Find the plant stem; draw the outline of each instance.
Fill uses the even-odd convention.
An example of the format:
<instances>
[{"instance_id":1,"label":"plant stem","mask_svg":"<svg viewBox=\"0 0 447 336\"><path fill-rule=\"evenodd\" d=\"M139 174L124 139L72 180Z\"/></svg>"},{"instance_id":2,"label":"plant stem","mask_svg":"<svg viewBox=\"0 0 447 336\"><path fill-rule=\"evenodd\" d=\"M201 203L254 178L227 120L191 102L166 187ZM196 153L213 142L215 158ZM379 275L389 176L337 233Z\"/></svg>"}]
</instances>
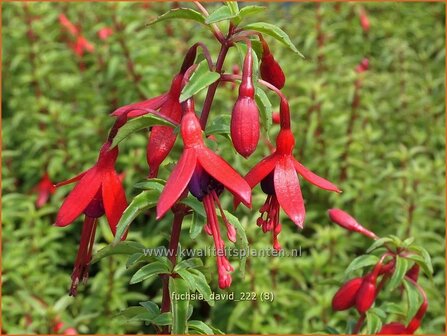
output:
<instances>
[{"instance_id":1,"label":"plant stem","mask_svg":"<svg viewBox=\"0 0 447 336\"><path fill-rule=\"evenodd\" d=\"M353 334L357 334L359 333L362 326L366 317L367 316L363 313L360 317L355 326L353 330Z\"/></svg>"},{"instance_id":2,"label":"plant stem","mask_svg":"<svg viewBox=\"0 0 447 336\"><path fill-rule=\"evenodd\" d=\"M205 130L212 103L218 86L220 82L220 79L216 81L216 82L209 86L206 97L204 103L200 119L200 123L203 130ZM221 47L216 64L215 71L221 74L225 58L229 49L229 44L225 40L221 46Z\"/></svg>"},{"instance_id":3,"label":"plant stem","mask_svg":"<svg viewBox=\"0 0 447 336\"><path fill-rule=\"evenodd\" d=\"M181 206L183 207L174 210L174 218L172 224L172 228L170 240L168 250L168 258L171 262L174 269L177 259L177 252L183 219L186 213L185 207ZM163 275L162 281L163 283L163 287L162 300L161 311L162 313L170 311L171 303L170 299L169 284L169 279L170 275ZM168 334L169 330L168 326L164 326L162 329L162 334Z\"/></svg>"}]
</instances>

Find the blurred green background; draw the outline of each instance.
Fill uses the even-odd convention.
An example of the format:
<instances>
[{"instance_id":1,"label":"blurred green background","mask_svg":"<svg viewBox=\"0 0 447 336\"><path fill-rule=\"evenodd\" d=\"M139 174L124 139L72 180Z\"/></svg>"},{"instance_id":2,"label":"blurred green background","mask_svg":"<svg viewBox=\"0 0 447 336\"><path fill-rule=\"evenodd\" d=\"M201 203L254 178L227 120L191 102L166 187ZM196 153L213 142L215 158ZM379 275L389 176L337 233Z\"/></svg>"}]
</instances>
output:
<instances>
[{"instance_id":1,"label":"blurred green background","mask_svg":"<svg viewBox=\"0 0 447 336\"><path fill-rule=\"evenodd\" d=\"M429 309L419 333L443 333L445 329L445 81L445 5L441 3L265 3L267 10L250 20L271 22L281 26L306 58L302 59L272 39L267 37L271 49L287 76L284 92L290 101L297 144L295 154L302 163L340 186L344 192L340 195L329 194L303 182L302 186L307 212L305 229L299 232L293 223L284 217L280 241L286 249L302 247L303 256L296 258L249 258L244 279L238 272L238 261L234 260L233 291L274 291L275 299L272 303L220 301L211 309L206 303L195 302L194 318L205 321L228 333L308 333L321 331L328 325L343 330L347 322L356 318L354 311L333 313L329 304L350 261L365 251L371 242L365 238L348 233L330 223L326 215L327 208L339 207L353 214L363 225L381 235L394 234L402 238L413 237L430 252L435 270L433 281L423 278L420 282L428 293ZM215 57L219 47L207 30L189 21L163 22L147 28L147 22L176 5L172 3L2 3L3 34L2 39L2 115L3 119L2 178L2 301L3 333L62 333L71 327L80 333L123 333L152 332L140 323L127 323L115 315L121 310L144 300L161 301L161 284L159 280L131 285L127 283L135 270L126 269L124 256L109 257L92 266L87 286L81 287L76 298L67 297L72 268L80 236L81 220L66 228L52 227L59 206L71 187L59 188L44 207L36 207L37 185L47 171L53 182L61 181L91 166L113 120L108 114L117 107L165 92L188 47L199 40L206 43ZM117 171L124 171L128 198L137 193L133 185L147 176L145 157L146 135L139 132L121 145ZM151 214L139 217L132 225L128 240L138 241L148 248L167 243L170 229L170 217L157 223ZM227 139L218 136L218 150L243 175L269 151L262 143L249 161L234 155ZM271 247L270 238L255 225L258 214L239 207L237 214L245 228L253 248ZM74 41L59 23L59 14L65 14L78 28L95 49L79 57L69 46ZM227 85L219 87L210 118L229 113L238 92ZM187 219L181 238L182 247L203 248L213 243L204 233L193 241L189 236ZM102 218L94 251L107 245L113 238ZM405 311L405 301L396 290L380 299L383 304L394 302ZM356 80L361 80L360 107L353 113L351 108ZM215 260L210 256L204 261L211 271L211 288L217 290ZM232 49L224 68L229 72L240 59L236 51ZM369 59L369 70L358 76L354 69L365 56ZM366 11L370 24L369 33L364 32L358 17L362 10ZM255 210L264 202L264 195L256 187L253 200ZM99 37L98 30L111 27L113 34L104 40ZM231 199L225 194L223 205L230 209ZM165 179L171 171L165 167L160 172ZM273 140L278 128L274 125L269 133ZM178 158L178 150L171 155L171 162ZM203 93L196 105L201 108Z\"/></svg>"}]
</instances>

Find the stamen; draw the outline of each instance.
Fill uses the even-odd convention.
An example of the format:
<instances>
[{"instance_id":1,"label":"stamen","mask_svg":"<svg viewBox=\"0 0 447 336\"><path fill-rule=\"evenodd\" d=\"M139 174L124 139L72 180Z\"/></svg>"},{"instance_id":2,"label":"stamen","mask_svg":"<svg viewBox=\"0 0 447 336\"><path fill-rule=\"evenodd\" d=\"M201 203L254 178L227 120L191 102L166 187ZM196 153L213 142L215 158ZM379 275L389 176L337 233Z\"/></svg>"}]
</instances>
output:
<instances>
[{"instance_id":1,"label":"stamen","mask_svg":"<svg viewBox=\"0 0 447 336\"><path fill-rule=\"evenodd\" d=\"M77 286L81 280L85 283L88 277L89 267L92 255L92 251L96 230L97 219L86 216L85 217L82 229L80 245L79 246L72 275L71 274L72 282L71 287L69 293L70 296L76 296L77 292Z\"/></svg>"},{"instance_id":2,"label":"stamen","mask_svg":"<svg viewBox=\"0 0 447 336\"><path fill-rule=\"evenodd\" d=\"M216 192L213 190L211 193L214 199L214 201L217 205L221 214L221 216L226 226L227 230L227 235L228 239L232 242L236 242L236 231L234 227L228 220L225 215Z\"/></svg>"}]
</instances>

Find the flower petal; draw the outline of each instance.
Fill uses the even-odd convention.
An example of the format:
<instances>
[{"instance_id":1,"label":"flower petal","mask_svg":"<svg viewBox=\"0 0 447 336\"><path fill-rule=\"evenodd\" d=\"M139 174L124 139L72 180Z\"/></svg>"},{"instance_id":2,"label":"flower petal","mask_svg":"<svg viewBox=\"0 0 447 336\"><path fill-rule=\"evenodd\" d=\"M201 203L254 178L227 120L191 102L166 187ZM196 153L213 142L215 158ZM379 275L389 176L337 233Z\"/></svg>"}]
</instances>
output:
<instances>
[{"instance_id":1,"label":"flower petal","mask_svg":"<svg viewBox=\"0 0 447 336\"><path fill-rule=\"evenodd\" d=\"M203 169L210 175L225 186L230 192L244 203L247 207L251 207L251 188L247 183L226 161L206 147L197 150L198 160Z\"/></svg>"},{"instance_id":2,"label":"flower petal","mask_svg":"<svg viewBox=\"0 0 447 336\"><path fill-rule=\"evenodd\" d=\"M171 174L160 196L157 206L157 219L163 217L166 213L176 202L186 188L192 176L196 166L197 160L195 149L185 149L177 164Z\"/></svg>"},{"instance_id":3,"label":"flower petal","mask_svg":"<svg viewBox=\"0 0 447 336\"><path fill-rule=\"evenodd\" d=\"M283 156L278 162L275 168L274 175L274 181L275 191L279 204L294 223L301 228L303 228L305 213L304 203L301 192L297 173L295 171L292 158L288 156Z\"/></svg>"},{"instance_id":4,"label":"flower petal","mask_svg":"<svg viewBox=\"0 0 447 336\"><path fill-rule=\"evenodd\" d=\"M127 202L125 192L121 183L121 181L117 173L113 170L104 173L102 185L102 194L103 202L105 213L109 223L113 235L115 235L117 225L123 213L127 206Z\"/></svg>"},{"instance_id":5,"label":"flower petal","mask_svg":"<svg viewBox=\"0 0 447 336\"><path fill-rule=\"evenodd\" d=\"M255 165L249 172L245 177L245 179L251 188L253 188L259 183L273 170L278 159L278 156L274 154L268 156Z\"/></svg>"},{"instance_id":6,"label":"flower petal","mask_svg":"<svg viewBox=\"0 0 447 336\"><path fill-rule=\"evenodd\" d=\"M309 182L322 189L336 192L340 193L341 191L337 186L325 179L317 175L311 171L303 165L296 160L294 158L294 166L297 172L305 179Z\"/></svg>"},{"instance_id":7,"label":"flower petal","mask_svg":"<svg viewBox=\"0 0 447 336\"><path fill-rule=\"evenodd\" d=\"M67 197L59 210L56 220L55 225L60 227L66 226L72 222L82 213L93 198L99 189L102 181L102 176L95 167L93 167L85 173L85 174Z\"/></svg>"},{"instance_id":8,"label":"flower petal","mask_svg":"<svg viewBox=\"0 0 447 336\"><path fill-rule=\"evenodd\" d=\"M58 187L73 183L79 181L88 171L88 170L79 174L74 177L64 181L58 183L53 186Z\"/></svg>"},{"instance_id":9,"label":"flower petal","mask_svg":"<svg viewBox=\"0 0 447 336\"><path fill-rule=\"evenodd\" d=\"M114 116L120 116L126 113L129 113L129 117L134 117L142 115L147 113L138 109L155 110L160 108L164 104L168 97L167 94L164 94L141 102L139 102L123 106L115 110L112 114Z\"/></svg>"}]
</instances>

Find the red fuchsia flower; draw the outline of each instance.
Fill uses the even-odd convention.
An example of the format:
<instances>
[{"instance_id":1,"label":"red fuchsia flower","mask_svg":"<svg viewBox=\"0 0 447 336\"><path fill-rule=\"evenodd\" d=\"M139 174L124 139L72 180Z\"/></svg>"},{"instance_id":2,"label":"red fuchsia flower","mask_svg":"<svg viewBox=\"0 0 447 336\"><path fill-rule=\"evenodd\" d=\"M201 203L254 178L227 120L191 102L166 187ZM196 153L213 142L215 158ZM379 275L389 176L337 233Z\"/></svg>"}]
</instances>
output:
<instances>
[{"instance_id":1,"label":"red fuchsia flower","mask_svg":"<svg viewBox=\"0 0 447 336\"><path fill-rule=\"evenodd\" d=\"M137 117L149 113L156 113L176 123L180 122L182 114L182 109L179 100L182 88L182 82L185 73L194 62L196 55L197 48L199 44L195 44L189 50L185 58L180 71L172 81L170 89L167 93L161 95L144 101L124 106L119 108L111 114L117 116L127 115L128 118ZM149 137L147 148L147 162L149 166L149 178L157 177L160 165L168 155L174 146L177 136L172 127L166 126L154 126L151 130Z\"/></svg>"},{"instance_id":2,"label":"red fuchsia flower","mask_svg":"<svg viewBox=\"0 0 447 336\"><path fill-rule=\"evenodd\" d=\"M376 234L368 230L361 225L351 216L347 213L340 209L331 209L327 211L331 221L337 224L347 230L357 232L368 237L372 239L377 239Z\"/></svg>"},{"instance_id":3,"label":"red fuchsia flower","mask_svg":"<svg viewBox=\"0 0 447 336\"><path fill-rule=\"evenodd\" d=\"M218 206L223 220L227 228L227 235L230 241L236 241L236 233L234 228L225 217L219 201L219 196L225 187L227 189L247 206L251 206L251 190L245 181L228 163L204 145L203 134L200 123L195 114L193 101L189 99L184 103L185 113L181 121L180 131L184 146L184 150L179 160L167 182L157 204L157 219L163 217L182 196L187 189L203 203L207 217L207 223L205 229L208 234L212 235L215 243L217 260L219 283L220 288L228 288L231 284L231 274L227 274L233 270L224 253L224 244L220 232L215 206Z\"/></svg>"},{"instance_id":4,"label":"red fuchsia flower","mask_svg":"<svg viewBox=\"0 0 447 336\"><path fill-rule=\"evenodd\" d=\"M260 210L261 215L257 222L264 232L272 231L273 241L273 247L278 250L281 248L277 238L281 230L281 225L279 222L279 211L281 207L288 216L298 227L303 228L305 213L304 203L297 173L309 182L322 189L337 192L341 192L335 185L323 178L313 173L294 158L292 154L295 142L294 137L290 129L290 115L288 103L283 97L280 104L281 124L281 129L276 140L276 150L270 155L258 163L245 177L250 187L254 188L259 182L263 191L268 195L265 203Z\"/></svg>"},{"instance_id":5,"label":"red fuchsia flower","mask_svg":"<svg viewBox=\"0 0 447 336\"><path fill-rule=\"evenodd\" d=\"M368 70L369 68L369 62L368 58L363 58L361 62L356 66L355 71L358 73L362 73Z\"/></svg>"},{"instance_id":6,"label":"red fuchsia flower","mask_svg":"<svg viewBox=\"0 0 447 336\"><path fill-rule=\"evenodd\" d=\"M71 35L76 36L79 34L79 31L77 27L67 18L65 14L60 14L59 17L59 21L60 23Z\"/></svg>"},{"instance_id":7,"label":"red fuchsia flower","mask_svg":"<svg viewBox=\"0 0 447 336\"><path fill-rule=\"evenodd\" d=\"M232 110L231 123L231 135L233 144L237 152L247 159L255 150L259 140L260 134L259 111L254 98L255 91L253 83L252 72L253 59L251 46L248 42L247 53L244 60L244 62L242 73L242 80L239 89L239 96Z\"/></svg>"},{"instance_id":8,"label":"red fuchsia flower","mask_svg":"<svg viewBox=\"0 0 447 336\"><path fill-rule=\"evenodd\" d=\"M99 38L104 41L105 40L109 38L114 32L112 28L108 27L102 27L97 33Z\"/></svg>"},{"instance_id":9,"label":"red fuchsia flower","mask_svg":"<svg viewBox=\"0 0 447 336\"><path fill-rule=\"evenodd\" d=\"M368 33L370 29L370 22L368 17L367 14L366 10L363 8L361 8L359 17L360 19L360 23L362 28L365 33Z\"/></svg>"},{"instance_id":10,"label":"red fuchsia flower","mask_svg":"<svg viewBox=\"0 0 447 336\"><path fill-rule=\"evenodd\" d=\"M355 305L357 293L363 281L363 277L357 277L346 282L336 293L333 298L332 303L332 309L335 311L341 311L349 309Z\"/></svg>"},{"instance_id":11,"label":"red fuchsia flower","mask_svg":"<svg viewBox=\"0 0 447 336\"><path fill-rule=\"evenodd\" d=\"M95 50L94 46L84 37L85 36L79 35L76 40L72 48L75 54L81 57L83 56L85 52L87 52L91 53Z\"/></svg>"},{"instance_id":12,"label":"red fuchsia flower","mask_svg":"<svg viewBox=\"0 0 447 336\"><path fill-rule=\"evenodd\" d=\"M55 224L57 226L63 227L69 225L79 216L84 212L85 218L81 235L81 240L76 259L74 269L72 275L72 283L70 291L70 295L76 296L77 288L80 280L86 281L88 277L88 270L93 248L97 219L105 213L112 232L115 236L117 225L123 212L127 206L126 196L119 177L114 167L118 154L118 147L110 148L111 141L107 141L103 146L100 151L97 163L91 168L75 177L60 183L57 186L78 182L74 188L64 201L58 213Z\"/></svg>"},{"instance_id":13,"label":"red fuchsia flower","mask_svg":"<svg viewBox=\"0 0 447 336\"><path fill-rule=\"evenodd\" d=\"M408 334L406 327L402 324L397 322L393 322L391 323L385 324L377 334L380 335L391 335Z\"/></svg>"},{"instance_id":14,"label":"red fuchsia flower","mask_svg":"<svg viewBox=\"0 0 447 336\"><path fill-rule=\"evenodd\" d=\"M357 309L360 313L365 313L369 309L370 309L374 302L376 297L377 291L376 284L378 276L383 268L382 259L376 265L371 273L366 274L363 278L362 283L357 293L356 298L355 304Z\"/></svg>"},{"instance_id":15,"label":"red fuchsia flower","mask_svg":"<svg viewBox=\"0 0 447 336\"><path fill-rule=\"evenodd\" d=\"M38 197L36 201L36 205L39 209L40 208L46 204L48 202L50 195L54 194L55 190L56 189L51 181L47 172L46 171L44 175L42 178L39 182L37 186L37 189Z\"/></svg>"},{"instance_id":16,"label":"red fuchsia flower","mask_svg":"<svg viewBox=\"0 0 447 336\"><path fill-rule=\"evenodd\" d=\"M407 271L406 276L415 282L419 281L418 280L420 269L419 265L417 264L415 264Z\"/></svg>"},{"instance_id":17,"label":"red fuchsia flower","mask_svg":"<svg viewBox=\"0 0 447 336\"><path fill-rule=\"evenodd\" d=\"M267 43L262 37L261 41L263 49L263 55L261 61L260 68L261 78L275 86L276 88L281 89L285 86L285 76L280 66L271 53Z\"/></svg>"}]
</instances>

